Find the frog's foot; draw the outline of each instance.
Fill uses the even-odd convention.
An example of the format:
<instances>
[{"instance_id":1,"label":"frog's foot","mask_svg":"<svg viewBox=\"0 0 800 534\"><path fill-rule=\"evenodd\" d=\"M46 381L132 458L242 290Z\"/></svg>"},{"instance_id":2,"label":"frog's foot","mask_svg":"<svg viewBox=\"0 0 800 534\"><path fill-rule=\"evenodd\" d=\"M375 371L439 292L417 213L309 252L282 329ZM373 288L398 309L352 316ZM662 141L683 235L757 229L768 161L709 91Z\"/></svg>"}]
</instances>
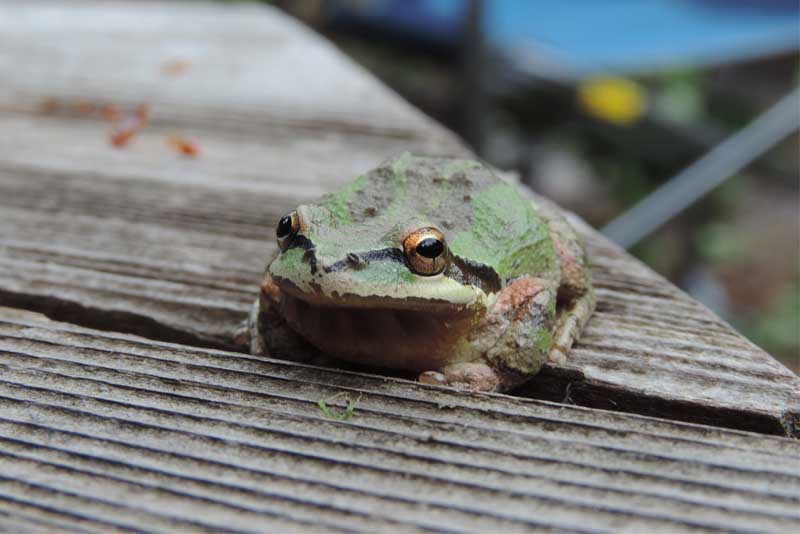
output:
<instances>
[{"instance_id":1,"label":"frog's foot","mask_svg":"<svg viewBox=\"0 0 800 534\"><path fill-rule=\"evenodd\" d=\"M251 354L265 356L306 363L315 363L327 361L322 356L319 350L314 347L288 326L281 314L277 312L281 292L268 275L262 283L261 293L254 303L250 313L246 332L237 329L236 335L241 339L249 341L249 349Z\"/></svg>"},{"instance_id":2,"label":"frog's foot","mask_svg":"<svg viewBox=\"0 0 800 534\"><path fill-rule=\"evenodd\" d=\"M420 374L418 380L423 383L439 385L447 385L472 391L484 391L488 392L497 390L502 381L495 370L485 363L470 363L459 363L446 366L439 371L427 371Z\"/></svg>"},{"instance_id":3,"label":"frog's foot","mask_svg":"<svg viewBox=\"0 0 800 534\"><path fill-rule=\"evenodd\" d=\"M250 321L249 319L245 319L238 325L233 334L233 344L244 351L250 351L251 342Z\"/></svg>"},{"instance_id":4,"label":"frog's foot","mask_svg":"<svg viewBox=\"0 0 800 534\"><path fill-rule=\"evenodd\" d=\"M566 362L567 355L574 342L578 339L580 334L593 311L595 305L594 296L590 287L584 293L573 301L570 307L563 311L559 316L554 336L552 348L548 356L548 362L554 364L562 364Z\"/></svg>"}]
</instances>

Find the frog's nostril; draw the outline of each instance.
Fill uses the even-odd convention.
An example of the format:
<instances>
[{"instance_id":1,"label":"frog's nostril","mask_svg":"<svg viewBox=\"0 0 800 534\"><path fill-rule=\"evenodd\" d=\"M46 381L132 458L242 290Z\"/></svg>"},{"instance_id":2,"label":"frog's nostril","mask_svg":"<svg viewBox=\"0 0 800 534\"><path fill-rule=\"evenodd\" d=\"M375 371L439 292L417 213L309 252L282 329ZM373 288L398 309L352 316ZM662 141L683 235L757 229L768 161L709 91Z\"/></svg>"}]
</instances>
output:
<instances>
[{"instance_id":1,"label":"frog's nostril","mask_svg":"<svg viewBox=\"0 0 800 534\"><path fill-rule=\"evenodd\" d=\"M355 253L347 253L346 260L349 266L355 269L360 269L366 267L369 263L369 259L362 255Z\"/></svg>"}]
</instances>

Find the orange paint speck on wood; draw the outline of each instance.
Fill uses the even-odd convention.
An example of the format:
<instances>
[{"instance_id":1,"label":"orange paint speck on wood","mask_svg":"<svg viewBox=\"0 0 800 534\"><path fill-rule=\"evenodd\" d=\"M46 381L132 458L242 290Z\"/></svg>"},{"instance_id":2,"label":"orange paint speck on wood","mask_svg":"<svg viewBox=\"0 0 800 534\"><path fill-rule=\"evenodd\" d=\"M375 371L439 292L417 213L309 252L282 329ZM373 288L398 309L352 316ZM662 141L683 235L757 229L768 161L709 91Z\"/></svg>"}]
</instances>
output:
<instances>
[{"instance_id":1,"label":"orange paint speck on wood","mask_svg":"<svg viewBox=\"0 0 800 534\"><path fill-rule=\"evenodd\" d=\"M116 147L121 148L125 146L146 126L149 116L149 104L143 104L138 107L134 116L127 118L118 124L112 133L110 139L111 144Z\"/></svg>"},{"instance_id":2,"label":"orange paint speck on wood","mask_svg":"<svg viewBox=\"0 0 800 534\"><path fill-rule=\"evenodd\" d=\"M167 136L167 143L177 151L186 156L191 157L197 157L200 153L200 149L196 143L183 137L175 135Z\"/></svg>"},{"instance_id":3,"label":"orange paint speck on wood","mask_svg":"<svg viewBox=\"0 0 800 534\"><path fill-rule=\"evenodd\" d=\"M111 105L107 105L102 108L102 114L105 119L112 122L119 120L120 115L118 110L113 106Z\"/></svg>"},{"instance_id":4,"label":"orange paint speck on wood","mask_svg":"<svg viewBox=\"0 0 800 534\"><path fill-rule=\"evenodd\" d=\"M186 60L172 60L164 63L162 67L162 71L165 75L176 76L182 75L188 72L191 68L191 62Z\"/></svg>"}]
</instances>

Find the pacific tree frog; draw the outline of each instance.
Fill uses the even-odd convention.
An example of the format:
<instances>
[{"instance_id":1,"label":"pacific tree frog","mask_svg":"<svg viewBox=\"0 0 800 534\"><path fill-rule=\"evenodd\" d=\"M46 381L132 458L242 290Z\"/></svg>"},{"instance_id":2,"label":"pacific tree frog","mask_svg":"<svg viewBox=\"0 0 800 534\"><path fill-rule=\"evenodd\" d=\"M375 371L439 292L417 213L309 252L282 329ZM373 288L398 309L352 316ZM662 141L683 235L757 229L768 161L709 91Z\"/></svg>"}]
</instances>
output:
<instances>
[{"instance_id":1,"label":"pacific tree frog","mask_svg":"<svg viewBox=\"0 0 800 534\"><path fill-rule=\"evenodd\" d=\"M301 205L279 221L276 232L280 253L270 262L248 322L245 338L252 353L306 362L322 354L358 363L418 372L420 381L487 391L506 391L536 374L546 360L562 361L593 310L594 298L585 253L576 234L554 205L524 197L515 187L476 161L412 156L406 153L389 160L316 204Z\"/></svg>"}]
</instances>

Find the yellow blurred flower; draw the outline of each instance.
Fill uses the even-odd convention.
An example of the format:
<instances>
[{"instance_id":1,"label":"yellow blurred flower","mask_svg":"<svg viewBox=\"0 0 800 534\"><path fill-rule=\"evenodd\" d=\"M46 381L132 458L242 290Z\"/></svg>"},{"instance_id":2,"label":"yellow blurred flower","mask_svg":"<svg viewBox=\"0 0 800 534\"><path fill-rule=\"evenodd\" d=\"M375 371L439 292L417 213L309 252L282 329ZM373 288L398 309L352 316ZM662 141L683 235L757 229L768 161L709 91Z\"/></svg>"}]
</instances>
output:
<instances>
[{"instance_id":1,"label":"yellow blurred flower","mask_svg":"<svg viewBox=\"0 0 800 534\"><path fill-rule=\"evenodd\" d=\"M647 95L643 87L633 81L619 77L596 77L581 82L578 87L578 99L581 107L590 116L612 123L620 125L628 125L634 123L645 113L647 106Z\"/></svg>"}]
</instances>

